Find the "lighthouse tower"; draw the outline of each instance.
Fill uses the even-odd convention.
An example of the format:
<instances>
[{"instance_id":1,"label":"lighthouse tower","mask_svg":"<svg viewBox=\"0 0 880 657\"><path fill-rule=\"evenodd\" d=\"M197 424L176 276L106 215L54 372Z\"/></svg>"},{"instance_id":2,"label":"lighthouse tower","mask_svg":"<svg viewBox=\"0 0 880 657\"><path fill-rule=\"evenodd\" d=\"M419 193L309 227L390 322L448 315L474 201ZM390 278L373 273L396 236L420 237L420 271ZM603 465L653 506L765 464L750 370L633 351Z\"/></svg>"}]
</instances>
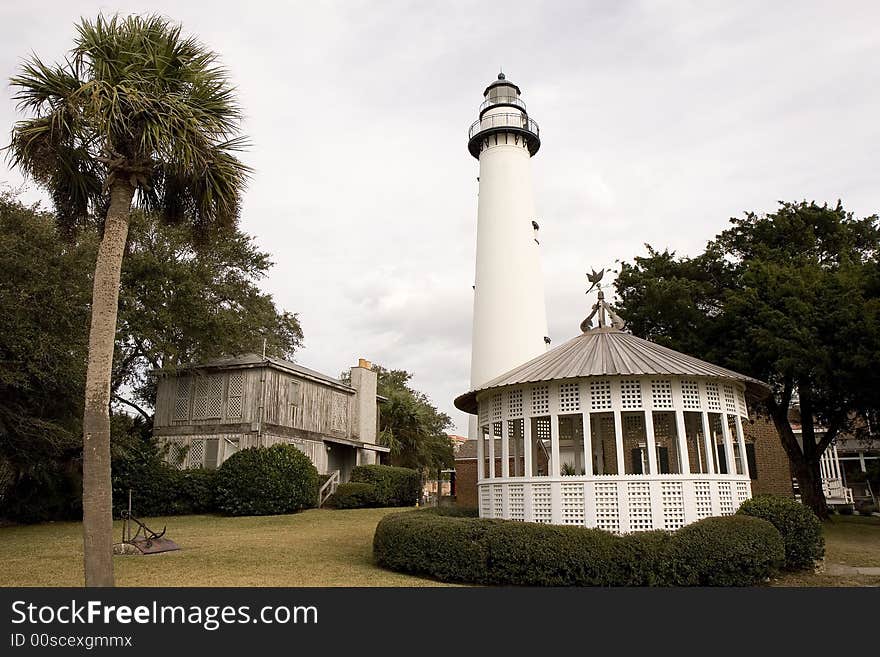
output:
<instances>
[{"instance_id":1,"label":"lighthouse tower","mask_svg":"<svg viewBox=\"0 0 880 657\"><path fill-rule=\"evenodd\" d=\"M470 126L468 149L479 162L479 197L472 339L471 390L546 351L547 327L543 281L540 264L538 230L531 173L531 158L540 148L539 127L529 116L519 88L502 74L485 89L478 119Z\"/></svg>"}]
</instances>

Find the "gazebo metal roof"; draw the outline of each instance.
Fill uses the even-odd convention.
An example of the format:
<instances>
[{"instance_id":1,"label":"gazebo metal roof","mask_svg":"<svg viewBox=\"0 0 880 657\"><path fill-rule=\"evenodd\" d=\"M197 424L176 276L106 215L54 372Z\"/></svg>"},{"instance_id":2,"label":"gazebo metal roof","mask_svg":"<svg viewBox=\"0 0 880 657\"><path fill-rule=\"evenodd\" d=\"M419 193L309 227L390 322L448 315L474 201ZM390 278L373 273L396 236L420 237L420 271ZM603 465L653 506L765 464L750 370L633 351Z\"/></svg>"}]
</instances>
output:
<instances>
[{"instance_id":1,"label":"gazebo metal roof","mask_svg":"<svg viewBox=\"0 0 880 657\"><path fill-rule=\"evenodd\" d=\"M748 395L754 399L763 399L771 393L766 383L635 336L616 327L601 327L587 330L580 335L456 398L454 403L457 408L476 415L478 408L476 398L481 391L505 386L585 377L667 375L732 379L745 383Z\"/></svg>"}]
</instances>

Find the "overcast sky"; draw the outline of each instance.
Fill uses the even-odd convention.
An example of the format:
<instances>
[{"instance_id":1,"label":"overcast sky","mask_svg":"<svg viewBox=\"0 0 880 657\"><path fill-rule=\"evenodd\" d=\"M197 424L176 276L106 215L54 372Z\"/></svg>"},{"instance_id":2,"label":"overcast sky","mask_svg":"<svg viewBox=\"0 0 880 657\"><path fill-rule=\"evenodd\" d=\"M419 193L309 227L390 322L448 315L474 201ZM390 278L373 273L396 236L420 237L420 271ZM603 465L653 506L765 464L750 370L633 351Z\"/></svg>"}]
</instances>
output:
<instances>
[{"instance_id":1,"label":"overcast sky","mask_svg":"<svg viewBox=\"0 0 880 657\"><path fill-rule=\"evenodd\" d=\"M60 0L41 3L5 2L0 10L0 74L7 79L30 51L55 61L71 46L74 22L82 15L151 10L170 16L221 54L238 87L253 147L245 159L257 171L245 199L241 224L277 262L264 284L282 308L299 313L306 337L299 363L335 375L361 358L415 373L414 383L455 419L457 433L466 433L467 419L451 402L468 387L478 164L466 151L466 130L475 117L483 88L502 70L521 88L531 116L541 125L542 148L533 161L551 336L555 345L575 335L588 309L584 272L644 253L644 242L692 255L742 210L772 211L778 200L842 201L859 216L880 211L880 3L872 2L352 2L87 2ZM7 131L16 116L9 85L3 85L0 124ZM19 185L22 179L0 163L0 183Z\"/></svg>"}]
</instances>

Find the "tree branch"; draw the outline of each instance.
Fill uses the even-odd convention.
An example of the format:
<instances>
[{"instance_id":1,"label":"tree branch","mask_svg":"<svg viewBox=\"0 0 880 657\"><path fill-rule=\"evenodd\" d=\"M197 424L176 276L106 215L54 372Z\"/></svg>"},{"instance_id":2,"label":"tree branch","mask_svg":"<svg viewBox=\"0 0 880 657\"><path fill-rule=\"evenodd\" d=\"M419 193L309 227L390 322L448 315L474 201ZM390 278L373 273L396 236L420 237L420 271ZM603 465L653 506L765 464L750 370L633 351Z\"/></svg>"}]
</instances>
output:
<instances>
[{"instance_id":1,"label":"tree branch","mask_svg":"<svg viewBox=\"0 0 880 657\"><path fill-rule=\"evenodd\" d=\"M148 414L145 410L136 404L116 394L112 394L111 396L113 400L117 401L126 405L130 407L136 411L144 417L148 421L152 421L152 416Z\"/></svg>"}]
</instances>

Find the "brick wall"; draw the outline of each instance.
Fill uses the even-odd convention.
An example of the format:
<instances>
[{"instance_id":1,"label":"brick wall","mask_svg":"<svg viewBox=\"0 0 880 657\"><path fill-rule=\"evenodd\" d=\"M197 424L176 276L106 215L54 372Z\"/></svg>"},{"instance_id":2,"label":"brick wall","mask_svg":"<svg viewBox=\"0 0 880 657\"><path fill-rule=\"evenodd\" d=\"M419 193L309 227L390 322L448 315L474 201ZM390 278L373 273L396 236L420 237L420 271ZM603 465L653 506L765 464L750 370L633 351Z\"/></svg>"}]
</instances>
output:
<instances>
[{"instance_id":1,"label":"brick wall","mask_svg":"<svg viewBox=\"0 0 880 657\"><path fill-rule=\"evenodd\" d=\"M788 496L793 496L792 481L792 474L789 461L777 432L771 420L760 418L742 423L746 440L754 443L757 478L752 480L752 494L774 494Z\"/></svg>"}]
</instances>

